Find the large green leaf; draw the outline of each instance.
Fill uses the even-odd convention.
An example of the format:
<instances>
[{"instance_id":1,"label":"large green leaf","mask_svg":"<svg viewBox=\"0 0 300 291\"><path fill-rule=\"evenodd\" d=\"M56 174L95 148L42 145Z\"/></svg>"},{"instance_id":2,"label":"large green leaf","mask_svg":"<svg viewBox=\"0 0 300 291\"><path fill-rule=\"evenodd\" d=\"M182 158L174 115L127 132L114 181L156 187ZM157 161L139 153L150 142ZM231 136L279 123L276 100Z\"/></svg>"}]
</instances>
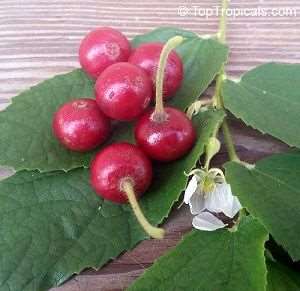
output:
<instances>
[{"instance_id":1,"label":"large green leaf","mask_svg":"<svg viewBox=\"0 0 300 291\"><path fill-rule=\"evenodd\" d=\"M12 104L4 111L0 113L0 130L1 134L0 145L0 165L13 166L16 170L25 169L38 169L45 171L60 169L67 170L82 166L87 166L89 162L90 153L86 154L71 152L62 147L54 137L52 133L51 123L53 114L60 105L74 98L93 96L93 83L81 70L76 70L68 74L57 76L38 85L12 99Z\"/></svg>"},{"instance_id":2,"label":"large green leaf","mask_svg":"<svg viewBox=\"0 0 300 291\"><path fill-rule=\"evenodd\" d=\"M286 266L276 262L269 260L267 262L267 266L268 274L267 276L268 280L267 291L300 291L300 278L299 273L291 269Z\"/></svg>"},{"instance_id":3,"label":"large green leaf","mask_svg":"<svg viewBox=\"0 0 300 291\"><path fill-rule=\"evenodd\" d=\"M13 167L17 170L33 170L37 169L43 172L55 170L62 170L66 171L80 167L88 167L92 156L95 151L87 153L79 153L70 151L61 146L53 135L51 126L53 113L64 103L75 98L88 97L93 97L94 86L92 81L80 70L74 70L72 72L49 79L13 98L12 103L6 110L0 113L0 130L1 134L0 145L0 165L4 165ZM106 144L118 140L133 141L132 124L124 123L115 123L113 130L113 135Z\"/></svg>"},{"instance_id":4,"label":"large green leaf","mask_svg":"<svg viewBox=\"0 0 300 291\"><path fill-rule=\"evenodd\" d=\"M247 208L255 217L259 218L278 243L282 245L290 254L295 261L300 259L300 158L300 152L292 152L294 153L281 154L275 155L260 161L256 165L254 169L249 169L239 164L233 162L226 164L226 176L233 189L234 194L238 196L243 206Z\"/></svg>"},{"instance_id":5,"label":"large green leaf","mask_svg":"<svg viewBox=\"0 0 300 291\"><path fill-rule=\"evenodd\" d=\"M135 244L146 236L133 215L128 205L119 205L104 201L94 194L89 185L87 169L80 168L66 173L62 171L46 173L39 173L35 171L22 171L11 177L0 182L0 291L42 291L61 283L73 274L78 272L87 267L93 267L98 268L125 250L132 248ZM155 167L153 183L151 187L141 200L141 205L146 215L153 224L160 224L168 214L173 203L177 200L187 181L184 171L188 172L193 168L199 157L203 153L204 147L212 133L222 120L225 114L221 111L208 111L196 117L195 122L199 138L191 153L182 159L172 163Z\"/></svg>"},{"instance_id":6,"label":"large green leaf","mask_svg":"<svg viewBox=\"0 0 300 291\"><path fill-rule=\"evenodd\" d=\"M52 133L51 124L53 114L61 104L72 99L82 97L93 97L93 82L80 70L76 70L68 74L57 76L42 83L21 94L13 99L13 103L4 111L0 113L0 130L1 134L0 145L0 165L10 166L18 170L38 170L45 172L56 170L68 170L83 166L88 167L93 152L84 154L68 151L57 142ZM208 86L227 58L227 48L213 40L202 40L198 38L194 38L185 42L179 49L185 68L184 84L173 100L173 105L183 109L190 105ZM113 131L113 140L122 140L133 141L131 126L124 124L118 124ZM154 40L159 40L173 34L179 30L172 29L159 29L151 34ZM185 37L196 36L191 32L184 32ZM143 35L138 38L143 39Z\"/></svg>"},{"instance_id":7,"label":"large green leaf","mask_svg":"<svg viewBox=\"0 0 300 291\"><path fill-rule=\"evenodd\" d=\"M234 82L230 80L225 81L223 90L223 94L225 105L236 117L240 118L248 125L259 130L264 133L268 133L290 145L300 147L300 129L299 125L300 117L300 64L280 64L270 63L258 67L242 76L241 80Z\"/></svg>"},{"instance_id":8,"label":"large green leaf","mask_svg":"<svg viewBox=\"0 0 300 291\"><path fill-rule=\"evenodd\" d=\"M243 219L237 232L230 232L226 230L211 232L194 231L187 235L177 247L166 255L161 258L136 281L128 290L133 291L147 290L170 291L176 290L209 291L215 290L230 291L261 291L265 290L266 282L266 269L264 255L264 243L267 238L267 233L262 225L252 218Z\"/></svg>"},{"instance_id":9,"label":"large green leaf","mask_svg":"<svg viewBox=\"0 0 300 291\"><path fill-rule=\"evenodd\" d=\"M170 103L173 105L183 109L190 105L192 102L204 92L220 70L223 64L227 61L228 53L228 48L216 40L207 38L199 38L196 34L183 30L175 28L165 28L160 28L143 35L135 37L132 42L135 47L143 43L153 42L156 41L165 42L170 38L176 35L181 35L187 39L176 49L182 59L184 66L184 79L183 84Z\"/></svg>"}]
</instances>

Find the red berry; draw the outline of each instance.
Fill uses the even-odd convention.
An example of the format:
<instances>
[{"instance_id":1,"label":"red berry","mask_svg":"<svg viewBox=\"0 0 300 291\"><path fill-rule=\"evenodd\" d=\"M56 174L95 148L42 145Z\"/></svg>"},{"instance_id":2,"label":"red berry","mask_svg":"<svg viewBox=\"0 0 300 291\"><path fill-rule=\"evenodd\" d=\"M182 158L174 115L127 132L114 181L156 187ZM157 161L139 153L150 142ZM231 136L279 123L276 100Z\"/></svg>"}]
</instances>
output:
<instances>
[{"instance_id":1,"label":"red berry","mask_svg":"<svg viewBox=\"0 0 300 291\"><path fill-rule=\"evenodd\" d=\"M138 121L135 128L135 134L136 142L145 153L152 159L160 161L172 161L181 157L189 151L195 143L196 137L196 133L192 123L183 112L171 107L164 107L165 120L159 121L156 120L152 110L143 115Z\"/></svg>"},{"instance_id":2,"label":"red berry","mask_svg":"<svg viewBox=\"0 0 300 291\"><path fill-rule=\"evenodd\" d=\"M79 57L80 63L84 71L92 77L96 78L109 66L115 63L120 62L127 61L130 54L131 49L130 44L126 37L120 32L112 28L106 27L102 27L88 33L86 37L82 41L79 50Z\"/></svg>"},{"instance_id":3,"label":"red berry","mask_svg":"<svg viewBox=\"0 0 300 291\"><path fill-rule=\"evenodd\" d=\"M146 71L151 79L153 84L153 89L155 92L155 88L156 72L158 67L160 55L163 48L164 44L160 43L147 43L143 44L133 51L128 61L133 64L137 65ZM183 78L183 65L181 59L175 51L172 51L169 55L167 61L164 78L163 93L164 99L166 99L173 96L179 88L182 82Z\"/></svg>"},{"instance_id":4,"label":"red berry","mask_svg":"<svg viewBox=\"0 0 300 291\"><path fill-rule=\"evenodd\" d=\"M117 143L109 146L99 153L96 156L91 165L91 184L98 195L106 199L119 203L129 202L132 208L133 212L141 226L151 237L161 239L164 235L164 230L151 225L144 215L138 203L137 198L145 192L151 183L152 177L152 166L150 161L147 157L137 146L127 143Z\"/></svg>"},{"instance_id":5,"label":"red berry","mask_svg":"<svg viewBox=\"0 0 300 291\"><path fill-rule=\"evenodd\" d=\"M101 110L108 116L117 120L126 121L134 119L142 114L148 106L152 97L152 92L151 81L145 72L140 67L124 62L115 64L107 68L100 76L97 80L95 88L96 100Z\"/></svg>"},{"instance_id":6,"label":"red berry","mask_svg":"<svg viewBox=\"0 0 300 291\"><path fill-rule=\"evenodd\" d=\"M122 191L122 182L127 180L132 183L136 196L140 196L146 191L150 184L152 179L152 166L150 161L146 155L136 146L128 143L116 143L107 147L96 155L91 165L91 184L97 194L108 200L119 203L124 203L128 201L126 194Z\"/></svg>"},{"instance_id":7,"label":"red berry","mask_svg":"<svg viewBox=\"0 0 300 291\"><path fill-rule=\"evenodd\" d=\"M110 125L110 121L100 110L95 100L82 98L68 102L61 106L55 114L54 116L52 125L54 134L64 146L71 150L82 152L92 150L105 141L109 135L111 127Z\"/></svg>"}]
</instances>

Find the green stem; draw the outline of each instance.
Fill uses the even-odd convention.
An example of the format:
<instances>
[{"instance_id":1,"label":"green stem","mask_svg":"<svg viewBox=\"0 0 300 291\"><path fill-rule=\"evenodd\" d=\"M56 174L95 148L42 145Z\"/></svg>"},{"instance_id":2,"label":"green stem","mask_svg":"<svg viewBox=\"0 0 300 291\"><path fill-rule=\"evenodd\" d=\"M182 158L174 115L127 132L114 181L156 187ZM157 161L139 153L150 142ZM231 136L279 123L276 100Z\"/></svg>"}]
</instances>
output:
<instances>
[{"instance_id":1,"label":"green stem","mask_svg":"<svg viewBox=\"0 0 300 291\"><path fill-rule=\"evenodd\" d=\"M156 98L155 111L153 117L158 120L158 121L162 119L164 115L163 96L163 90L164 74L167 62L168 57L172 50L182 43L184 39L183 37L179 36L175 36L168 40L167 42L164 46L160 55L159 63L156 75Z\"/></svg>"},{"instance_id":2,"label":"green stem","mask_svg":"<svg viewBox=\"0 0 300 291\"><path fill-rule=\"evenodd\" d=\"M218 38L221 43L226 43L227 27L227 16L226 12L229 7L229 4L230 0L222 0L222 14L220 19L219 24Z\"/></svg>"},{"instance_id":3,"label":"green stem","mask_svg":"<svg viewBox=\"0 0 300 291\"><path fill-rule=\"evenodd\" d=\"M148 235L152 237L157 239L161 239L163 238L165 233L164 229L155 227L151 225L145 217L138 203L134 190L132 183L130 180L124 180L121 185L122 190L126 193L128 200L137 219L140 224Z\"/></svg>"},{"instance_id":4,"label":"green stem","mask_svg":"<svg viewBox=\"0 0 300 291\"><path fill-rule=\"evenodd\" d=\"M214 99L214 103L218 109L220 109L224 108L223 98L222 97L221 93L223 81L225 78L225 71L224 64L221 68L221 69L216 80L216 84L215 91L213 99Z\"/></svg>"},{"instance_id":5,"label":"green stem","mask_svg":"<svg viewBox=\"0 0 300 291\"><path fill-rule=\"evenodd\" d=\"M224 138L224 140L230 160L233 161L239 162L240 160L236 152L235 148L230 131L228 124L226 119L225 119L222 125L222 130Z\"/></svg>"},{"instance_id":6,"label":"green stem","mask_svg":"<svg viewBox=\"0 0 300 291\"><path fill-rule=\"evenodd\" d=\"M218 39L221 43L225 44L226 43L227 29L227 17L226 10L228 9L230 0L222 0L222 12L219 23ZM226 77L225 72L225 67L223 64L216 80L216 87L214 97L214 101L218 109L224 108L223 100L221 94L222 87L223 81Z\"/></svg>"},{"instance_id":7,"label":"green stem","mask_svg":"<svg viewBox=\"0 0 300 291\"><path fill-rule=\"evenodd\" d=\"M224 137L225 144L228 152L229 157L231 161L240 161L240 160L236 152L231 133L226 119L225 119L222 125L222 130ZM215 93L213 98L217 108L220 109L224 109L224 103L222 95L222 90L223 82L226 78L225 70L225 66L223 64L216 80L216 86ZM220 42L224 44L226 43L227 27L227 17L226 10L228 9L230 0L222 0L222 14L220 19L219 26L218 38Z\"/></svg>"}]
</instances>

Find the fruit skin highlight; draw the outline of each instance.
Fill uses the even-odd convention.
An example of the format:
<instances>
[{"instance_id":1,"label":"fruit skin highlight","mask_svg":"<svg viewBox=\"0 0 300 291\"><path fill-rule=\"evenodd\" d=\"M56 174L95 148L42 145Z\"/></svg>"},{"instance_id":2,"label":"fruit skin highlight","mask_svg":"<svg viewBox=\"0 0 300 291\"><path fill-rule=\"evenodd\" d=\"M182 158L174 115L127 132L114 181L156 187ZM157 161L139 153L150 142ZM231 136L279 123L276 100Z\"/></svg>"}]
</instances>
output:
<instances>
[{"instance_id":1,"label":"fruit skin highlight","mask_svg":"<svg viewBox=\"0 0 300 291\"><path fill-rule=\"evenodd\" d=\"M110 120L102 113L94 99L82 98L66 103L60 107L54 115L52 125L53 132L56 138L68 149L81 152L89 151L95 148L104 142L108 137L111 131L111 127Z\"/></svg>"},{"instance_id":2,"label":"fruit skin highlight","mask_svg":"<svg viewBox=\"0 0 300 291\"><path fill-rule=\"evenodd\" d=\"M95 79L108 67L114 63L127 61L129 57L131 51L131 47L129 42L123 34L117 30L109 27L100 27L88 33L82 41L80 45L79 52L79 59L81 66L86 73L91 77Z\"/></svg>"},{"instance_id":3,"label":"fruit skin highlight","mask_svg":"<svg viewBox=\"0 0 300 291\"><path fill-rule=\"evenodd\" d=\"M155 160L166 162L178 159L186 154L193 146L196 140L196 132L191 121L184 112L181 111L172 107L165 107L164 109L165 119L161 121L155 119L155 112L152 110L143 115L138 121L135 127L135 138L138 145L149 157Z\"/></svg>"},{"instance_id":4,"label":"fruit skin highlight","mask_svg":"<svg viewBox=\"0 0 300 291\"><path fill-rule=\"evenodd\" d=\"M152 179L152 167L151 162L145 154L135 145L123 142L124 143L116 143L107 147L98 153L91 164L91 173L90 178L91 184L97 194L105 199L118 203L124 203L128 202L128 198L122 189L122 182L127 180L132 183L136 197L141 196L148 188Z\"/></svg>"},{"instance_id":5,"label":"fruit skin highlight","mask_svg":"<svg viewBox=\"0 0 300 291\"><path fill-rule=\"evenodd\" d=\"M95 91L97 104L104 113L111 118L121 121L130 121L140 116L148 106L152 98L152 88L151 81L145 72L140 68L132 64L124 62L120 62L109 67L98 77L95 87Z\"/></svg>"},{"instance_id":6,"label":"fruit skin highlight","mask_svg":"<svg viewBox=\"0 0 300 291\"><path fill-rule=\"evenodd\" d=\"M136 48L132 53L127 61L140 67L146 71L152 81L153 91L155 93L155 83L157 70L159 63L160 55L164 46L163 43L156 42L154 43L149 43L143 44ZM167 63L165 69L163 91L163 98L166 100L173 96L180 87L183 80L183 65L181 59L174 50L168 55Z\"/></svg>"}]
</instances>

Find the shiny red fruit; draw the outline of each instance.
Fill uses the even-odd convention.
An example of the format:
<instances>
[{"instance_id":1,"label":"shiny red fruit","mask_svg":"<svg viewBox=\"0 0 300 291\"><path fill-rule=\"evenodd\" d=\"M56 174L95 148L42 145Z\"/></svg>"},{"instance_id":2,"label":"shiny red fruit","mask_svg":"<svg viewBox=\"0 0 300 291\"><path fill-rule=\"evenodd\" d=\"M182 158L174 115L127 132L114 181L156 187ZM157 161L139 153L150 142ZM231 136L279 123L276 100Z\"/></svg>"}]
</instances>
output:
<instances>
[{"instance_id":1,"label":"shiny red fruit","mask_svg":"<svg viewBox=\"0 0 300 291\"><path fill-rule=\"evenodd\" d=\"M106 27L102 27L88 33L86 37L82 41L79 50L79 60L82 67L85 72L93 78L97 78L107 67L115 63L120 62L127 61L129 57L131 50L130 44L126 37L120 32L112 28Z\"/></svg>"},{"instance_id":2,"label":"shiny red fruit","mask_svg":"<svg viewBox=\"0 0 300 291\"><path fill-rule=\"evenodd\" d=\"M60 107L54 116L52 125L54 134L61 143L70 150L83 152L91 150L95 148L106 140L110 133L111 128L110 121L100 110L95 100L82 98L66 103Z\"/></svg>"},{"instance_id":3,"label":"shiny red fruit","mask_svg":"<svg viewBox=\"0 0 300 291\"><path fill-rule=\"evenodd\" d=\"M101 110L108 116L113 119L124 121L133 120L142 114L148 106L152 97L152 92L151 81L145 72L140 68L132 64L123 62L115 64L107 68L100 76L97 80L95 88L96 100Z\"/></svg>"},{"instance_id":4,"label":"shiny red fruit","mask_svg":"<svg viewBox=\"0 0 300 291\"><path fill-rule=\"evenodd\" d=\"M164 44L160 43L147 43L141 45L135 49L127 61L138 66L145 70L148 74L152 81L154 93L155 91L156 72L158 67L160 55L163 48ZM183 65L181 59L175 51L172 51L169 55L166 66L165 71L164 81L163 88L163 92L164 100L174 95L181 85L183 78Z\"/></svg>"},{"instance_id":5,"label":"shiny red fruit","mask_svg":"<svg viewBox=\"0 0 300 291\"><path fill-rule=\"evenodd\" d=\"M183 112L171 107L165 107L166 120L160 122L153 120L153 110L143 115L138 121L135 128L135 135L136 141L140 148L152 159L160 161L173 161L183 156L191 149L195 142L196 138L196 133L192 123Z\"/></svg>"},{"instance_id":6,"label":"shiny red fruit","mask_svg":"<svg viewBox=\"0 0 300 291\"><path fill-rule=\"evenodd\" d=\"M92 162L90 172L90 178L91 184L97 194L105 199L120 203L127 203L127 197L121 189L121 185L124 180L130 181L134 187L135 193L138 197L144 193L150 185L152 178L152 166L150 161L146 155L135 145L123 142L125 143L116 143L107 147L98 153Z\"/></svg>"}]
</instances>

